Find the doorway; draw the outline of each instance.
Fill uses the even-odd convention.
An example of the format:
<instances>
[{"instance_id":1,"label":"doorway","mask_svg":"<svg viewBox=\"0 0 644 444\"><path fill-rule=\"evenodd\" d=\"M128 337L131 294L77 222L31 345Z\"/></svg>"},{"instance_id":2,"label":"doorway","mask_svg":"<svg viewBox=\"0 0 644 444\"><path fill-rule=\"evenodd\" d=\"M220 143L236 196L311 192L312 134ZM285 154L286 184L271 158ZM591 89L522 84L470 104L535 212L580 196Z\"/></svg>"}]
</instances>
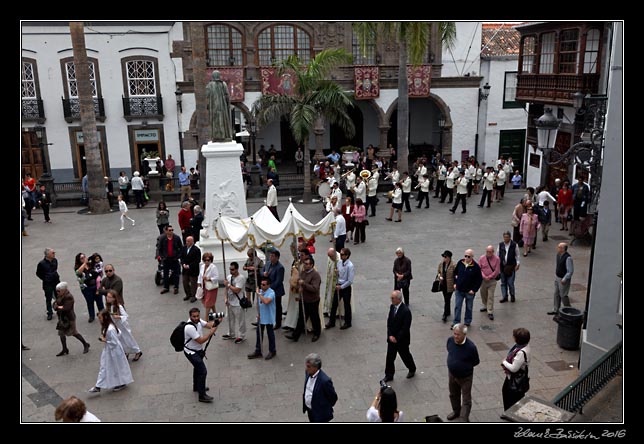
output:
<instances>
[{"instance_id":1,"label":"doorway","mask_svg":"<svg viewBox=\"0 0 644 444\"><path fill-rule=\"evenodd\" d=\"M364 148L363 143L363 114L356 104L347 110L349 115L353 122L355 128L355 132L354 136L350 138L346 136L343 130L338 126L334 124L330 124L330 148L340 152L341 147L349 145L355 146L360 148Z\"/></svg>"},{"instance_id":2,"label":"doorway","mask_svg":"<svg viewBox=\"0 0 644 444\"><path fill-rule=\"evenodd\" d=\"M36 135L35 131L26 131L22 133L22 178L28 172L34 179L38 180L42 175L44 168L44 160L42 154L42 150L39 144L37 135Z\"/></svg>"},{"instance_id":3,"label":"doorway","mask_svg":"<svg viewBox=\"0 0 644 444\"><path fill-rule=\"evenodd\" d=\"M524 164L524 156L526 131L522 129L523 130L500 130L500 137L498 159L502 156L506 159L511 156L515 169L521 169ZM525 178L525 171L521 171L521 173Z\"/></svg>"},{"instance_id":4,"label":"doorway","mask_svg":"<svg viewBox=\"0 0 644 444\"><path fill-rule=\"evenodd\" d=\"M143 159L148 157L146 153L154 152L158 152L160 158L163 159L164 157L160 151L158 142L135 142L135 170L140 171L145 171L148 167L147 165L143 165Z\"/></svg>"}]
</instances>

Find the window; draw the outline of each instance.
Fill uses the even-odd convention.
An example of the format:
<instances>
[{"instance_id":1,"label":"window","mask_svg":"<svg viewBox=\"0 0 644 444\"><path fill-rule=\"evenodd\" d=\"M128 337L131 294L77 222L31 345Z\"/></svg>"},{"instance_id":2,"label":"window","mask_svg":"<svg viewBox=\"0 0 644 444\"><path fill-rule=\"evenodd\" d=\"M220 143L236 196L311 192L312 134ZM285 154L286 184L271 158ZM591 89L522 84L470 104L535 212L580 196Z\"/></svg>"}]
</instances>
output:
<instances>
[{"instance_id":1,"label":"window","mask_svg":"<svg viewBox=\"0 0 644 444\"><path fill-rule=\"evenodd\" d=\"M586 44L584 57L583 74L593 74L598 72L598 66L597 66L599 50L600 40L600 31L597 29L592 29L587 33L586 40Z\"/></svg>"},{"instance_id":2,"label":"window","mask_svg":"<svg viewBox=\"0 0 644 444\"><path fill-rule=\"evenodd\" d=\"M34 71L33 63L23 61L22 72L22 99L37 99Z\"/></svg>"},{"instance_id":3,"label":"window","mask_svg":"<svg viewBox=\"0 0 644 444\"><path fill-rule=\"evenodd\" d=\"M375 58L376 46L375 42L376 38L375 33L368 37L366 46L364 54L362 53L360 44L357 35L354 33L352 37L352 45L353 63L357 65L368 64L376 64Z\"/></svg>"},{"instance_id":4,"label":"window","mask_svg":"<svg viewBox=\"0 0 644 444\"><path fill-rule=\"evenodd\" d=\"M206 28L207 44L207 66L243 66L242 35L238 30L226 25L211 25Z\"/></svg>"},{"instance_id":5,"label":"window","mask_svg":"<svg viewBox=\"0 0 644 444\"><path fill-rule=\"evenodd\" d=\"M73 99L78 99L78 90L76 76L75 66L73 61L71 62L66 62L65 65L66 80L68 93L68 98ZM94 64L95 63L89 60L89 73L90 81L92 89L92 97L97 98L97 88Z\"/></svg>"},{"instance_id":6,"label":"window","mask_svg":"<svg viewBox=\"0 0 644 444\"><path fill-rule=\"evenodd\" d=\"M568 30L563 30L560 35L559 54L559 73L564 74L577 74L578 62L579 57L578 48L578 35L579 33L577 29L570 29Z\"/></svg>"},{"instance_id":7,"label":"window","mask_svg":"<svg viewBox=\"0 0 644 444\"><path fill-rule=\"evenodd\" d=\"M155 71L153 62L149 60L134 60L126 62L127 83L128 85L129 96L156 96Z\"/></svg>"},{"instance_id":8,"label":"window","mask_svg":"<svg viewBox=\"0 0 644 444\"><path fill-rule=\"evenodd\" d=\"M535 36L524 37L522 52L523 61L522 64L522 73L534 73L535 53Z\"/></svg>"},{"instance_id":9,"label":"window","mask_svg":"<svg viewBox=\"0 0 644 444\"><path fill-rule=\"evenodd\" d=\"M308 63L312 55L312 50L310 38L308 34L300 28L290 25L276 25L266 29L259 34L257 42L258 52L258 65L271 65L275 62L283 60L292 55L297 55L301 63Z\"/></svg>"},{"instance_id":10,"label":"window","mask_svg":"<svg viewBox=\"0 0 644 444\"><path fill-rule=\"evenodd\" d=\"M555 33L553 32L542 34L541 39L540 61L539 68L539 74L552 74L554 71L555 45Z\"/></svg>"},{"instance_id":11,"label":"window","mask_svg":"<svg viewBox=\"0 0 644 444\"><path fill-rule=\"evenodd\" d=\"M506 72L505 75L504 89L503 108L524 108L524 103L516 101L517 81L517 72Z\"/></svg>"}]
</instances>

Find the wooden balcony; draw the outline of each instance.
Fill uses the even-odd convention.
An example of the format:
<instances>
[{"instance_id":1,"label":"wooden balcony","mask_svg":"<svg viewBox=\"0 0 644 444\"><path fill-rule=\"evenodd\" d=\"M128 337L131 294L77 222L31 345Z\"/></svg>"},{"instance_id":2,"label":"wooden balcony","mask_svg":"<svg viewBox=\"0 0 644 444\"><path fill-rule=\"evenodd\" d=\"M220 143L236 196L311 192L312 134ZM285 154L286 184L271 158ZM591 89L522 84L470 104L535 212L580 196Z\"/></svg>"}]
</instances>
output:
<instances>
[{"instance_id":1,"label":"wooden balcony","mask_svg":"<svg viewBox=\"0 0 644 444\"><path fill-rule=\"evenodd\" d=\"M568 75L564 74L519 74L518 78L516 98L518 100L530 102L555 104L573 106L573 96L578 90L584 93L597 94L599 87L599 74Z\"/></svg>"}]
</instances>

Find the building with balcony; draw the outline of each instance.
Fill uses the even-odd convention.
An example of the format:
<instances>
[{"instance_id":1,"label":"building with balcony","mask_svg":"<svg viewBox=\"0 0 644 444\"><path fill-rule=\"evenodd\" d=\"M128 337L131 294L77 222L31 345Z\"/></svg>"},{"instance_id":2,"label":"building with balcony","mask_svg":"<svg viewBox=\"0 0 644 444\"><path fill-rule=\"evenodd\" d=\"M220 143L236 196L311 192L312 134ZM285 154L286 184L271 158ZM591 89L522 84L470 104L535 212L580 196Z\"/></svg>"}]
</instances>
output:
<instances>
[{"instance_id":1,"label":"building with balcony","mask_svg":"<svg viewBox=\"0 0 644 444\"><path fill-rule=\"evenodd\" d=\"M171 57L171 41L182 39L182 22L87 22L85 26L85 38L101 153L105 176L118 177L118 171L125 170L129 174L142 168L143 151L157 151L165 157L171 153L178 161L181 157L175 89L177 84L176 73L182 70ZM80 181L86 171L78 92L70 32L68 22L22 22L22 170L38 176L44 171L50 172L57 182Z\"/></svg>"}]
</instances>

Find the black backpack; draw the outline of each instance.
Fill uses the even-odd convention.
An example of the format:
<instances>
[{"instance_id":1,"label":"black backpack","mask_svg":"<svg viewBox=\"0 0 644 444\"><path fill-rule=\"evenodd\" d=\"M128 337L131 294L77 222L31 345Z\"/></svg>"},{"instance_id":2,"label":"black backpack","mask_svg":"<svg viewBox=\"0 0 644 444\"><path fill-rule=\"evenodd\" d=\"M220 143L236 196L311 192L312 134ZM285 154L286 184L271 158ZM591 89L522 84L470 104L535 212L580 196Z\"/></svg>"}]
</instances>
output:
<instances>
[{"instance_id":1,"label":"black backpack","mask_svg":"<svg viewBox=\"0 0 644 444\"><path fill-rule=\"evenodd\" d=\"M193 325L197 329L196 325L191 322L181 321L175 328L171 334L170 341L176 352L181 352L190 340L184 342L185 338L185 326L188 324Z\"/></svg>"}]
</instances>

